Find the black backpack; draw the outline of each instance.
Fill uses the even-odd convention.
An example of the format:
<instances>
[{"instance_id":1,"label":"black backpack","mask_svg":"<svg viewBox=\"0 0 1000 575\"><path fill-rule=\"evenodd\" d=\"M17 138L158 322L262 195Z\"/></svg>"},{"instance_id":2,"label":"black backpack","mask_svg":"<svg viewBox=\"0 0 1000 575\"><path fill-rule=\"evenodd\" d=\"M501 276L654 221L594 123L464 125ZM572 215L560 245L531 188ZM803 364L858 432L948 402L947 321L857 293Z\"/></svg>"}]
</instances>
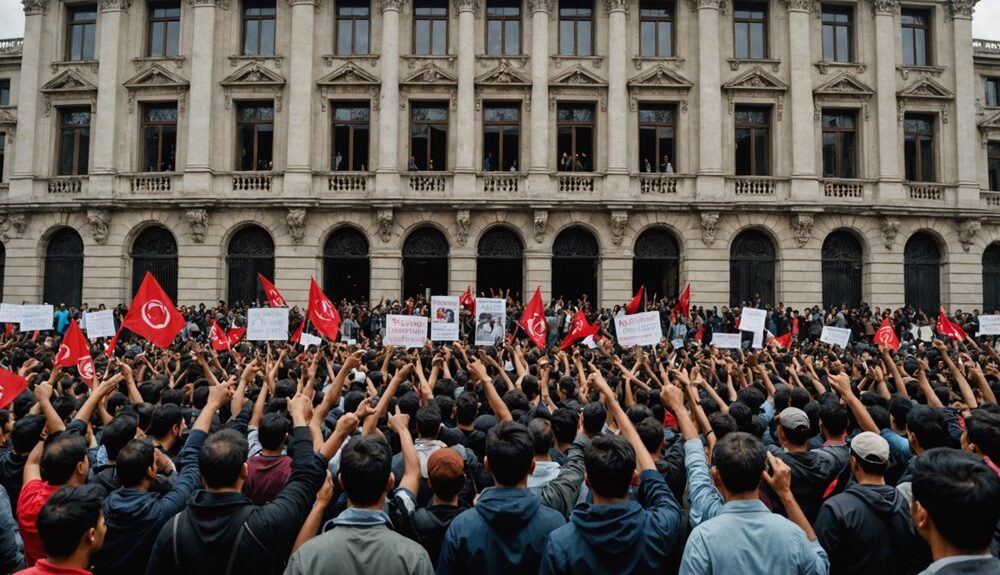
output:
<instances>
[{"instance_id":1,"label":"black backpack","mask_svg":"<svg viewBox=\"0 0 1000 575\"><path fill-rule=\"evenodd\" d=\"M240 522L240 528L231 536L231 540L220 546L222 548L230 547L230 552L223 575L232 575L242 540L246 536L250 537L261 550L266 554L267 562L273 569L260 572L279 572L283 569L284 561L277 560L265 544L253 532L249 526L249 518L257 508L252 505L247 505L240 510L236 522ZM189 544L182 545L179 540L182 534L189 534L193 532L186 511L181 511L172 518L172 545L174 564L178 573L186 572L182 566L181 555L181 549L192 549L194 541L185 541ZM184 535L184 539L191 539L189 535ZM184 523L183 528L180 523Z\"/></svg>"}]
</instances>

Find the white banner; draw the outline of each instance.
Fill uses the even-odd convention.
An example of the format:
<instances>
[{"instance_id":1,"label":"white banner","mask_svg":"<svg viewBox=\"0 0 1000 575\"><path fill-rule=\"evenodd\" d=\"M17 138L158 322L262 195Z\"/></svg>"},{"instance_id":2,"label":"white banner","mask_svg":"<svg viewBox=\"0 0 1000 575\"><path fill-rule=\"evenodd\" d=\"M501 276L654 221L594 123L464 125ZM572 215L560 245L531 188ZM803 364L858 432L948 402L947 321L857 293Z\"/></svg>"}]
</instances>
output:
<instances>
[{"instance_id":1,"label":"white banner","mask_svg":"<svg viewBox=\"0 0 1000 575\"><path fill-rule=\"evenodd\" d=\"M304 331L300 336L299 342L306 350L309 346L314 345L318 347L322 345L322 338L314 335L310 333Z\"/></svg>"},{"instance_id":2,"label":"white banner","mask_svg":"<svg viewBox=\"0 0 1000 575\"><path fill-rule=\"evenodd\" d=\"M625 348L637 345L641 346L654 345L661 341L663 334L658 311L652 311L629 315L619 316L615 318L616 335L619 345Z\"/></svg>"},{"instance_id":3,"label":"white banner","mask_svg":"<svg viewBox=\"0 0 1000 575\"><path fill-rule=\"evenodd\" d=\"M113 337L116 332L113 310L101 310L103 311L90 312L84 313L84 320L85 330L89 339L93 340L103 337Z\"/></svg>"},{"instance_id":4,"label":"white banner","mask_svg":"<svg viewBox=\"0 0 1000 575\"><path fill-rule=\"evenodd\" d=\"M764 334L761 330L757 332L754 332L752 341L751 348L755 349L759 349L763 348Z\"/></svg>"},{"instance_id":5,"label":"white banner","mask_svg":"<svg viewBox=\"0 0 1000 575\"><path fill-rule=\"evenodd\" d=\"M980 328L977 335L1000 335L1000 315L981 315L977 318L979 319ZM2 306L0 306L0 318L2 318Z\"/></svg>"},{"instance_id":6,"label":"white banner","mask_svg":"<svg viewBox=\"0 0 1000 575\"><path fill-rule=\"evenodd\" d=\"M250 308L247 314L247 332L246 336L248 341L288 340L289 308Z\"/></svg>"},{"instance_id":7,"label":"white banner","mask_svg":"<svg viewBox=\"0 0 1000 575\"><path fill-rule=\"evenodd\" d=\"M477 319L474 343L478 346L490 346L503 345L506 334L506 299L476 298L475 305Z\"/></svg>"},{"instance_id":8,"label":"white banner","mask_svg":"<svg viewBox=\"0 0 1000 575\"><path fill-rule=\"evenodd\" d=\"M387 346L391 346L408 348L421 347L427 342L427 318L422 316L396 315L386 315L386 333L383 343Z\"/></svg>"},{"instance_id":9,"label":"white banner","mask_svg":"<svg viewBox=\"0 0 1000 575\"><path fill-rule=\"evenodd\" d=\"M820 341L829 344L838 345L842 348L846 348L850 338L851 330L843 328L839 328L828 326L824 326L821 334Z\"/></svg>"},{"instance_id":10,"label":"white banner","mask_svg":"<svg viewBox=\"0 0 1000 575\"><path fill-rule=\"evenodd\" d=\"M5 323L20 323L22 312L22 306L19 304L0 303L0 322Z\"/></svg>"},{"instance_id":11,"label":"white banner","mask_svg":"<svg viewBox=\"0 0 1000 575\"><path fill-rule=\"evenodd\" d=\"M54 308L50 305L22 305L21 310L20 331L49 330L53 329L54 319Z\"/></svg>"},{"instance_id":12,"label":"white banner","mask_svg":"<svg viewBox=\"0 0 1000 575\"><path fill-rule=\"evenodd\" d=\"M459 340L459 298L455 296L431 296L431 340L453 342Z\"/></svg>"},{"instance_id":13,"label":"white banner","mask_svg":"<svg viewBox=\"0 0 1000 575\"><path fill-rule=\"evenodd\" d=\"M767 311L765 309L749 308L743 308L741 312L739 330L758 333L762 333L765 328L765 323Z\"/></svg>"},{"instance_id":14,"label":"white banner","mask_svg":"<svg viewBox=\"0 0 1000 575\"><path fill-rule=\"evenodd\" d=\"M712 336L712 345L719 349L740 349L741 345L742 333L714 333Z\"/></svg>"}]
</instances>

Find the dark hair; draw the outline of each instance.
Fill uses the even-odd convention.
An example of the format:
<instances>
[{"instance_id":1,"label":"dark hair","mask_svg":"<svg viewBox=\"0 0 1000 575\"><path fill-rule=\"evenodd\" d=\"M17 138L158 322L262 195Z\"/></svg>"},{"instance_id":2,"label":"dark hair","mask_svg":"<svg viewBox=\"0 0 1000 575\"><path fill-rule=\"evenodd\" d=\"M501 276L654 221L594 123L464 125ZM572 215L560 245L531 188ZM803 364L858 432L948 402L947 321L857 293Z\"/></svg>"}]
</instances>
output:
<instances>
[{"instance_id":1,"label":"dark hair","mask_svg":"<svg viewBox=\"0 0 1000 575\"><path fill-rule=\"evenodd\" d=\"M736 421L730 414L725 414L718 412L711 414L708 418L709 424L712 430L715 434L717 440L731 433L740 430Z\"/></svg>"},{"instance_id":2,"label":"dark hair","mask_svg":"<svg viewBox=\"0 0 1000 575\"><path fill-rule=\"evenodd\" d=\"M532 435L534 448L534 455L547 455L549 451L554 445L554 436L550 421L540 418L535 418L530 421L528 425L528 429Z\"/></svg>"},{"instance_id":3,"label":"dark hair","mask_svg":"<svg viewBox=\"0 0 1000 575\"><path fill-rule=\"evenodd\" d=\"M45 427L46 423L44 415L40 414L28 414L14 423L11 439L12 446L15 453L25 455L29 453L38 442L41 434Z\"/></svg>"},{"instance_id":4,"label":"dark hair","mask_svg":"<svg viewBox=\"0 0 1000 575\"><path fill-rule=\"evenodd\" d=\"M588 434L593 435L601 433L606 422L607 416L607 411L603 404L599 402L591 402L586 405L582 412L583 425L584 431Z\"/></svg>"},{"instance_id":5,"label":"dark hair","mask_svg":"<svg viewBox=\"0 0 1000 575\"><path fill-rule=\"evenodd\" d=\"M48 439L44 447L41 462L41 474L43 479L51 485L62 485L68 482L75 471L78 464L82 461L86 461L87 455L87 443L83 436L75 433L62 432L55 436Z\"/></svg>"},{"instance_id":6,"label":"dark hair","mask_svg":"<svg viewBox=\"0 0 1000 575\"><path fill-rule=\"evenodd\" d=\"M452 398L454 397L455 389L455 384L454 380L447 378L440 378L435 383L433 387L432 394L434 396L446 396ZM373 382L375 373L370 373L368 376L373 378Z\"/></svg>"},{"instance_id":7,"label":"dark hair","mask_svg":"<svg viewBox=\"0 0 1000 575\"><path fill-rule=\"evenodd\" d=\"M915 438L921 447L926 450L938 447L951 447L953 442L948 434L947 425L943 416L938 410L925 405L915 405L907 417L907 427L909 431Z\"/></svg>"},{"instance_id":8,"label":"dark hair","mask_svg":"<svg viewBox=\"0 0 1000 575\"><path fill-rule=\"evenodd\" d=\"M172 428L180 424L183 420L183 415L179 406L172 404L158 406L154 411L150 423L147 434L158 439L162 438L169 434Z\"/></svg>"},{"instance_id":9,"label":"dark hair","mask_svg":"<svg viewBox=\"0 0 1000 575\"><path fill-rule=\"evenodd\" d=\"M258 432L259 441L264 449L271 450L275 450L279 449L292 429L291 423L284 414L270 413L263 416Z\"/></svg>"},{"instance_id":10,"label":"dark hair","mask_svg":"<svg viewBox=\"0 0 1000 575\"><path fill-rule=\"evenodd\" d=\"M477 414L479 404L478 399L474 393L466 392L459 395L455 402L455 415L456 423L464 425L471 425L475 419Z\"/></svg>"},{"instance_id":11,"label":"dark hair","mask_svg":"<svg viewBox=\"0 0 1000 575\"><path fill-rule=\"evenodd\" d=\"M136 487L145 478L147 469L154 464L155 448L147 438L134 439L119 450L116 462L116 472L123 487Z\"/></svg>"},{"instance_id":12,"label":"dark hair","mask_svg":"<svg viewBox=\"0 0 1000 575\"><path fill-rule=\"evenodd\" d=\"M947 448L934 448L924 452L916 459L912 487L914 501L919 502L927 511L941 535L947 542L968 554L979 553L989 548L995 527L1000 519L1000 478L986 464L970 453Z\"/></svg>"},{"instance_id":13,"label":"dark hair","mask_svg":"<svg viewBox=\"0 0 1000 575\"><path fill-rule=\"evenodd\" d=\"M204 482L208 488L226 488L235 486L248 455L249 447L246 438L240 433L231 429L224 429L209 436L206 440L199 453L199 468Z\"/></svg>"},{"instance_id":14,"label":"dark hair","mask_svg":"<svg viewBox=\"0 0 1000 575\"><path fill-rule=\"evenodd\" d=\"M629 408L626 413L627 417L634 425L644 420L653 416L652 411L649 406L639 403L637 403Z\"/></svg>"},{"instance_id":15,"label":"dark hair","mask_svg":"<svg viewBox=\"0 0 1000 575\"><path fill-rule=\"evenodd\" d=\"M750 386L740 389L737 393L737 400L745 404L751 408L752 414L756 414L766 400L766 396L760 388L754 386Z\"/></svg>"},{"instance_id":16,"label":"dark hair","mask_svg":"<svg viewBox=\"0 0 1000 575\"><path fill-rule=\"evenodd\" d=\"M555 438L558 443L572 443L576 437L579 421L579 414L572 410L567 408L558 408L551 415L550 420Z\"/></svg>"},{"instance_id":17,"label":"dark hair","mask_svg":"<svg viewBox=\"0 0 1000 575\"><path fill-rule=\"evenodd\" d=\"M369 506L377 503L386 491L386 486L391 472L392 458L390 447L384 438L376 436L363 436L353 439L343 450L339 471L339 477L350 501L356 505Z\"/></svg>"},{"instance_id":18,"label":"dark hair","mask_svg":"<svg viewBox=\"0 0 1000 575\"><path fill-rule=\"evenodd\" d=\"M531 408L531 404L527 396L523 392L516 390L510 390L503 394L503 401L511 412L518 411L528 412Z\"/></svg>"},{"instance_id":19,"label":"dark hair","mask_svg":"<svg viewBox=\"0 0 1000 575\"><path fill-rule=\"evenodd\" d=\"M895 421L897 427L901 429L906 429L908 424L908 415L913 406L912 400L908 398L898 395L893 395L890 400L888 405L888 409L891 416Z\"/></svg>"},{"instance_id":20,"label":"dark hair","mask_svg":"<svg viewBox=\"0 0 1000 575\"><path fill-rule=\"evenodd\" d=\"M793 445L800 446L807 444L811 435L811 430L807 427L800 429L790 429L779 424L787 442Z\"/></svg>"},{"instance_id":21,"label":"dark hair","mask_svg":"<svg viewBox=\"0 0 1000 575\"><path fill-rule=\"evenodd\" d=\"M350 391L344 395L343 400L345 413L352 413L356 411L361 402L365 400L365 395L359 391ZM403 405L401 401L400 405Z\"/></svg>"},{"instance_id":22,"label":"dark hair","mask_svg":"<svg viewBox=\"0 0 1000 575\"><path fill-rule=\"evenodd\" d=\"M800 409L805 409L805 407L812 399L809 393L805 388L795 387L790 390L790 404L792 407L796 407Z\"/></svg>"},{"instance_id":23,"label":"dark hair","mask_svg":"<svg viewBox=\"0 0 1000 575\"><path fill-rule=\"evenodd\" d=\"M186 396L184 390L180 389L168 389L163 392L161 399L161 404L174 404L180 406L184 405Z\"/></svg>"},{"instance_id":24,"label":"dark hair","mask_svg":"<svg viewBox=\"0 0 1000 575\"><path fill-rule=\"evenodd\" d=\"M879 405L873 405L866 408L878 429L886 429L890 427L890 415L887 409Z\"/></svg>"},{"instance_id":25,"label":"dark hair","mask_svg":"<svg viewBox=\"0 0 1000 575\"><path fill-rule=\"evenodd\" d=\"M754 436L744 432L736 432L728 434L716 443L713 453L713 465L718 471L724 486L731 492L737 494L750 492L758 487L766 462L766 450L762 442Z\"/></svg>"},{"instance_id":26,"label":"dark hair","mask_svg":"<svg viewBox=\"0 0 1000 575\"><path fill-rule=\"evenodd\" d=\"M967 438L970 443L974 443L985 456L989 457L992 462L1000 461L1000 415L987 412L981 409L975 409L965 419Z\"/></svg>"},{"instance_id":27,"label":"dark hair","mask_svg":"<svg viewBox=\"0 0 1000 575\"><path fill-rule=\"evenodd\" d=\"M827 432L831 435L838 437L844 434L849 424L849 420L848 409L839 403L829 401L825 401L819 404L819 418Z\"/></svg>"},{"instance_id":28,"label":"dark hair","mask_svg":"<svg viewBox=\"0 0 1000 575\"><path fill-rule=\"evenodd\" d=\"M416 415L416 428L419 437L428 438L437 438L441 430L442 418L442 414L436 403L431 402L426 406L419 409Z\"/></svg>"},{"instance_id":29,"label":"dark hair","mask_svg":"<svg viewBox=\"0 0 1000 575\"><path fill-rule=\"evenodd\" d=\"M540 389L538 378L532 375L527 375L522 378L521 389L529 400L539 395Z\"/></svg>"},{"instance_id":30,"label":"dark hair","mask_svg":"<svg viewBox=\"0 0 1000 575\"><path fill-rule=\"evenodd\" d=\"M652 417L648 417L634 425L636 430L645 448L651 453L655 453L659 450L665 439L662 424Z\"/></svg>"},{"instance_id":31,"label":"dark hair","mask_svg":"<svg viewBox=\"0 0 1000 575\"><path fill-rule=\"evenodd\" d=\"M576 384L574 379L570 377L564 377L559 380L558 385L558 389L562 391L568 398L574 396L576 392Z\"/></svg>"},{"instance_id":32,"label":"dark hair","mask_svg":"<svg viewBox=\"0 0 1000 575\"><path fill-rule=\"evenodd\" d=\"M636 455L632 446L624 439L618 436L610 435L601 435L593 438L585 450L585 466L590 486L597 495L610 498L621 498L627 496L629 487L636 465Z\"/></svg>"},{"instance_id":33,"label":"dark hair","mask_svg":"<svg viewBox=\"0 0 1000 575\"><path fill-rule=\"evenodd\" d=\"M884 476L888 470L889 464L888 462L884 463L869 461L861 457L851 450L851 454L854 460L859 466L864 473L872 475Z\"/></svg>"},{"instance_id":34,"label":"dark hair","mask_svg":"<svg viewBox=\"0 0 1000 575\"><path fill-rule=\"evenodd\" d=\"M494 477L497 484L501 486L514 486L523 481L528 474L533 460L533 451L534 445L533 438L528 428L521 424L509 421L502 421L490 429L487 436L485 453L490 465L490 470Z\"/></svg>"},{"instance_id":35,"label":"dark hair","mask_svg":"<svg viewBox=\"0 0 1000 575\"><path fill-rule=\"evenodd\" d=\"M93 485L64 486L51 495L41 509L37 519L37 530L46 552L50 557L61 558L69 557L75 552L87 531L98 525L102 511L102 491L100 487Z\"/></svg>"},{"instance_id":36,"label":"dark hair","mask_svg":"<svg viewBox=\"0 0 1000 575\"><path fill-rule=\"evenodd\" d=\"M52 405L61 420L65 421L69 421L70 417L78 408L78 404L76 399L67 395L63 395L52 399Z\"/></svg>"},{"instance_id":37,"label":"dark hair","mask_svg":"<svg viewBox=\"0 0 1000 575\"><path fill-rule=\"evenodd\" d=\"M117 456L119 452L124 446L135 438L138 426L138 417L130 413L126 413L116 417L105 427L101 436L101 444L105 447L109 461L117 461Z\"/></svg>"}]
</instances>

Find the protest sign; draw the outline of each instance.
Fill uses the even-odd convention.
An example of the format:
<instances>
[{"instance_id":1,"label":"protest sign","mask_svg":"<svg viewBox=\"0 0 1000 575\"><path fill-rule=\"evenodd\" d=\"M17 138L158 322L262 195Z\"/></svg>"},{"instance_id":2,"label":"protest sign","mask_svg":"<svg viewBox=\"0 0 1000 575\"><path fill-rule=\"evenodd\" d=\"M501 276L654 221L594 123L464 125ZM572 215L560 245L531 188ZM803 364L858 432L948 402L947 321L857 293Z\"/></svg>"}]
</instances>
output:
<instances>
[{"instance_id":1,"label":"protest sign","mask_svg":"<svg viewBox=\"0 0 1000 575\"><path fill-rule=\"evenodd\" d=\"M475 345L491 346L502 345L506 335L506 299L476 298L475 306L476 314L476 320Z\"/></svg>"},{"instance_id":2,"label":"protest sign","mask_svg":"<svg viewBox=\"0 0 1000 575\"><path fill-rule=\"evenodd\" d=\"M21 319L21 305L17 304L0 303L0 322L5 323L20 323Z\"/></svg>"},{"instance_id":3,"label":"protest sign","mask_svg":"<svg viewBox=\"0 0 1000 575\"><path fill-rule=\"evenodd\" d=\"M741 312L739 330L758 333L764 331L767 311L763 309L751 308L743 308Z\"/></svg>"},{"instance_id":4,"label":"protest sign","mask_svg":"<svg viewBox=\"0 0 1000 575\"><path fill-rule=\"evenodd\" d=\"M431 340L452 342L459 340L459 298L455 296L431 296Z\"/></svg>"},{"instance_id":5,"label":"protest sign","mask_svg":"<svg viewBox=\"0 0 1000 575\"><path fill-rule=\"evenodd\" d=\"M741 349L741 344L742 334L738 333L716 333L712 335L711 344L720 349Z\"/></svg>"},{"instance_id":6,"label":"protest sign","mask_svg":"<svg viewBox=\"0 0 1000 575\"><path fill-rule=\"evenodd\" d=\"M753 337L751 345L751 348L756 349L763 348L763 337L764 335L763 331L758 331L753 333Z\"/></svg>"},{"instance_id":7,"label":"protest sign","mask_svg":"<svg viewBox=\"0 0 1000 575\"><path fill-rule=\"evenodd\" d=\"M49 330L53 329L54 317L54 308L50 305L23 305L21 308L20 331Z\"/></svg>"},{"instance_id":8,"label":"protest sign","mask_svg":"<svg viewBox=\"0 0 1000 575\"><path fill-rule=\"evenodd\" d=\"M322 345L322 338L307 332L303 332L300 337L299 342L304 348L314 345L318 347Z\"/></svg>"},{"instance_id":9,"label":"protest sign","mask_svg":"<svg viewBox=\"0 0 1000 575\"><path fill-rule=\"evenodd\" d=\"M247 341L288 340L289 308L250 308L247 314Z\"/></svg>"},{"instance_id":10,"label":"protest sign","mask_svg":"<svg viewBox=\"0 0 1000 575\"><path fill-rule=\"evenodd\" d=\"M1000 335L1000 315L980 315L979 318L980 327L978 335ZM2 318L2 311L0 311L0 318Z\"/></svg>"},{"instance_id":11,"label":"protest sign","mask_svg":"<svg viewBox=\"0 0 1000 575\"><path fill-rule=\"evenodd\" d=\"M384 345L407 348L422 347L427 341L427 318L422 316L394 315L386 315L386 333L384 341Z\"/></svg>"},{"instance_id":12,"label":"protest sign","mask_svg":"<svg viewBox=\"0 0 1000 575\"><path fill-rule=\"evenodd\" d=\"M92 340L103 337L113 337L116 332L113 310L103 310L101 311L84 313L84 323L88 338Z\"/></svg>"},{"instance_id":13,"label":"protest sign","mask_svg":"<svg viewBox=\"0 0 1000 575\"><path fill-rule=\"evenodd\" d=\"M829 344L838 345L842 348L846 348L850 338L851 330L842 328L838 328L830 326L824 326L821 334L820 341Z\"/></svg>"},{"instance_id":14,"label":"protest sign","mask_svg":"<svg viewBox=\"0 0 1000 575\"><path fill-rule=\"evenodd\" d=\"M663 338L663 334L659 318L659 312L653 311L629 315L622 315L615 317L616 335L619 345L626 348L637 345L642 346L657 344Z\"/></svg>"}]
</instances>

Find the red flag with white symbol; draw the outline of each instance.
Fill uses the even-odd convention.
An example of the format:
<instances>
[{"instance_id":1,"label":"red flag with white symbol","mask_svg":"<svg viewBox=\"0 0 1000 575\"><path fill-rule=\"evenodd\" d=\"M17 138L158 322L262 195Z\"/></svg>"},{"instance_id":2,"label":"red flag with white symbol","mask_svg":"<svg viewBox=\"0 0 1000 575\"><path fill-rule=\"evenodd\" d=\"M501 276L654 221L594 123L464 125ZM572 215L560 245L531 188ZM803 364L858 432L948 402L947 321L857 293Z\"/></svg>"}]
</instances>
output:
<instances>
[{"instance_id":1,"label":"red flag with white symbol","mask_svg":"<svg viewBox=\"0 0 1000 575\"><path fill-rule=\"evenodd\" d=\"M226 334L226 338L230 347L232 347L239 343L245 335L248 329L240 327L242 328L233 328L229 330Z\"/></svg>"},{"instance_id":2,"label":"red flag with white symbol","mask_svg":"<svg viewBox=\"0 0 1000 575\"><path fill-rule=\"evenodd\" d=\"M4 408L10 404L16 397L28 387L28 381L13 372L0 368L0 409Z\"/></svg>"},{"instance_id":3,"label":"red flag with white symbol","mask_svg":"<svg viewBox=\"0 0 1000 575\"><path fill-rule=\"evenodd\" d=\"M787 349L791 346L792 332L790 331L781 336L776 336L772 337L772 342L783 348Z\"/></svg>"},{"instance_id":4,"label":"red flag with white symbol","mask_svg":"<svg viewBox=\"0 0 1000 575\"><path fill-rule=\"evenodd\" d=\"M532 341L540 348L545 348L547 329L547 324L544 312L545 311L540 291L540 287L538 287L528 305L526 306L522 315L520 324Z\"/></svg>"},{"instance_id":5,"label":"red flag with white symbol","mask_svg":"<svg viewBox=\"0 0 1000 575\"><path fill-rule=\"evenodd\" d=\"M215 351L225 351L227 342L225 334L217 323L214 320L210 328L210 334L209 334L212 347Z\"/></svg>"},{"instance_id":6,"label":"red flag with white symbol","mask_svg":"<svg viewBox=\"0 0 1000 575\"><path fill-rule=\"evenodd\" d=\"M287 303L283 297L278 291L275 285L258 272L258 276L269 304L272 307L286 307Z\"/></svg>"},{"instance_id":7,"label":"red flag with white symbol","mask_svg":"<svg viewBox=\"0 0 1000 575\"><path fill-rule=\"evenodd\" d=\"M63 338L55 359L55 366L76 366L81 377L88 385L92 385L95 373L94 363L90 353L89 345L76 320L72 320Z\"/></svg>"},{"instance_id":8,"label":"red flag with white symbol","mask_svg":"<svg viewBox=\"0 0 1000 575\"><path fill-rule=\"evenodd\" d=\"M689 317L690 309L691 287L689 282L681 295L677 303L672 310L673 312L685 317Z\"/></svg>"},{"instance_id":9,"label":"red flag with white symbol","mask_svg":"<svg viewBox=\"0 0 1000 575\"><path fill-rule=\"evenodd\" d=\"M890 318L886 316L874 336L875 343L885 345L890 348L895 352L899 351L900 343L893 324Z\"/></svg>"},{"instance_id":10,"label":"red flag with white symbol","mask_svg":"<svg viewBox=\"0 0 1000 575\"><path fill-rule=\"evenodd\" d=\"M627 314L633 314L637 313L641 310L642 306L642 301L644 294L644 285L640 285L640 287L638 291L635 295L625 307Z\"/></svg>"},{"instance_id":11,"label":"red flag with white symbol","mask_svg":"<svg viewBox=\"0 0 1000 575\"><path fill-rule=\"evenodd\" d=\"M467 286L467 290L461 295L459 301L460 305L468 309L470 314L475 315L475 299L471 291L471 286Z\"/></svg>"},{"instance_id":12,"label":"red flag with white symbol","mask_svg":"<svg viewBox=\"0 0 1000 575\"><path fill-rule=\"evenodd\" d=\"M563 350L570 347L576 342L591 336L596 336L599 331L599 326L595 324L590 324L582 311L577 311L571 324L570 330L560 344L559 349Z\"/></svg>"},{"instance_id":13,"label":"red flag with white symbol","mask_svg":"<svg viewBox=\"0 0 1000 575\"><path fill-rule=\"evenodd\" d=\"M336 341L339 332L340 316L336 308L326 295L322 291L316 283L311 277L310 291L308 309L308 318L319 333L331 341Z\"/></svg>"},{"instance_id":14,"label":"red flag with white symbol","mask_svg":"<svg viewBox=\"0 0 1000 575\"><path fill-rule=\"evenodd\" d=\"M947 318L943 306L939 311L937 326L937 332L940 334L956 340L962 341L967 337L966 334L962 328Z\"/></svg>"},{"instance_id":15,"label":"red flag with white symbol","mask_svg":"<svg viewBox=\"0 0 1000 575\"><path fill-rule=\"evenodd\" d=\"M119 331L109 344L105 354L112 355L122 329L128 329L134 333L145 338L160 348L167 348L182 329L186 326L186 322L151 273L147 272L120 327Z\"/></svg>"}]
</instances>

